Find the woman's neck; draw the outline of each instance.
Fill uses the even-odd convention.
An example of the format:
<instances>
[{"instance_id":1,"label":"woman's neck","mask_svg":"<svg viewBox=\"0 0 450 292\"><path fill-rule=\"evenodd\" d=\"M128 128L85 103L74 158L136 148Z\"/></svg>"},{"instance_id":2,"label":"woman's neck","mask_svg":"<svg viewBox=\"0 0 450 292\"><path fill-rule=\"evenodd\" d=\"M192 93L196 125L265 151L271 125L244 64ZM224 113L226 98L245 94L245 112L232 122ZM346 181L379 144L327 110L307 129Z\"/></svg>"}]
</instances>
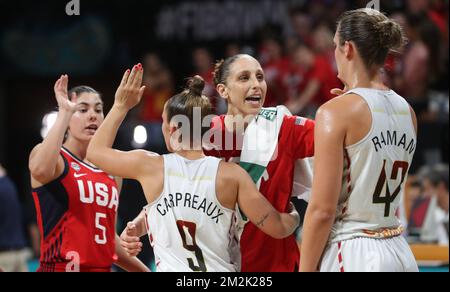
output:
<instances>
[{"instance_id":1,"label":"woman's neck","mask_svg":"<svg viewBox=\"0 0 450 292\"><path fill-rule=\"evenodd\" d=\"M385 86L382 80L382 74L380 68L375 68L371 70L367 70L364 66L360 65L356 65L348 71L353 73L351 75L348 79L347 85L346 87L350 90L356 88L371 88L381 90L388 90L389 88Z\"/></svg>"},{"instance_id":2,"label":"woman's neck","mask_svg":"<svg viewBox=\"0 0 450 292\"><path fill-rule=\"evenodd\" d=\"M82 143L72 138L70 138L62 145L67 149L79 159L84 161L86 158L87 150L89 143Z\"/></svg>"},{"instance_id":3,"label":"woman's neck","mask_svg":"<svg viewBox=\"0 0 450 292\"><path fill-rule=\"evenodd\" d=\"M203 150L183 150L175 152L176 154L185 158L189 160L196 160L201 159L205 157Z\"/></svg>"}]
</instances>

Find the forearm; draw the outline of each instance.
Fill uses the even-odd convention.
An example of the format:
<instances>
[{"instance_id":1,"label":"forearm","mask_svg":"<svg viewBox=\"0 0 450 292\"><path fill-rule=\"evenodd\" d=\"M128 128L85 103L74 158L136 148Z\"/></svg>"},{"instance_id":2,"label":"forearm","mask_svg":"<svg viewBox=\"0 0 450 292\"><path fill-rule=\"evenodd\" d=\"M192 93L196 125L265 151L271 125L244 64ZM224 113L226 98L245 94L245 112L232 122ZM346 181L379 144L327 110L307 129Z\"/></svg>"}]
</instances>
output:
<instances>
[{"instance_id":1,"label":"forearm","mask_svg":"<svg viewBox=\"0 0 450 292\"><path fill-rule=\"evenodd\" d=\"M254 224L265 233L276 239L280 239L285 238L292 234L298 226L299 221L299 217L295 217L295 216L291 214L281 213L277 212L272 206L269 210L265 211L260 211L261 214L257 220L251 220L253 224Z\"/></svg>"},{"instance_id":2,"label":"forearm","mask_svg":"<svg viewBox=\"0 0 450 292\"><path fill-rule=\"evenodd\" d=\"M135 224L136 228L137 236L140 237L144 236L147 233L145 219L145 213L146 212L142 211L141 212L132 222Z\"/></svg>"},{"instance_id":3,"label":"forearm","mask_svg":"<svg viewBox=\"0 0 450 292\"><path fill-rule=\"evenodd\" d=\"M282 213L280 216L281 223L283 227L283 232L285 236L284 237L288 236L294 233L294 232L297 228L298 227L300 222L300 218L298 214L290 213L292 214Z\"/></svg>"},{"instance_id":4,"label":"forearm","mask_svg":"<svg viewBox=\"0 0 450 292\"><path fill-rule=\"evenodd\" d=\"M141 261L136 257L132 257L127 255L127 254L123 247L120 246L119 241L120 243L120 239L116 234L116 242L115 247L118 258L115 264L121 268L129 272L150 272L150 269Z\"/></svg>"},{"instance_id":5,"label":"forearm","mask_svg":"<svg viewBox=\"0 0 450 292\"><path fill-rule=\"evenodd\" d=\"M50 172L55 170L58 159L60 152L64 139L65 134L68 128L73 113L65 111L60 111L57 115L56 121L39 147L30 160L30 164L29 167L32 174L36 172L48 171ZM45 168L44 170L41 168Z\"/></svg>"},{"instance_id":6,"label":"forearm","mask_svg":"<svg viewBox=\"0 0 450 292\"><path fill-rule=\"evenodd\" d=\"M301 250L300 271L307 272L312 272L318 270L319 263L327 243L332 225L334 221L334 216L329 212L323 211L318 208L316 208L309 206L305 217L305 221L303 225L303 230Z\"/></svg>"},{"instance_id":7,"label":"forearm","mask_svg":"<svg viewBox=\"0 0 450 292\"><path fill-rule=\"evenodd\" d=\"M100 155L108 155L108 151L111 151L112 146L117 135L118 130L120 126L125 118L128 112L125 108L120 106L114 105L102 124L99 128L94 136L91 141L88 148L88 158L91 162L95 163L96 159L94 158Z\"/></svg>"},{"instance_id":8,"label":"forearm","mask_svg":"<svg viewBox=\"0 0 450 292\"><path fill-rule=\"evenodd\" d=\"M40 237L39 230L37 224L33 224L30 224L28 229L29 231L30 240L32 249L34 253L34 257L39 258L40 256Z\"/></svg>"}]
</instances>

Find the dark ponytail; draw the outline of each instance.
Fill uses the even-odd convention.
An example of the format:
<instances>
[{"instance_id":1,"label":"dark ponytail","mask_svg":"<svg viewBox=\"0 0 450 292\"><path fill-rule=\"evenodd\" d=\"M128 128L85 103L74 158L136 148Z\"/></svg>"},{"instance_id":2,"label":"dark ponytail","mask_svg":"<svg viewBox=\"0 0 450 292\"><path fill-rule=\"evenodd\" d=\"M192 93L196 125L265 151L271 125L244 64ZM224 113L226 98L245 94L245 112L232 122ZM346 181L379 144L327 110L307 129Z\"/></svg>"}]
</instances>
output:
<instances>
[{"instance_id":1,"label":"dark ponytail","mask_svg":"<svg viewBox=\"0 0 450 292\"><path fill-rule=\"evenodd\" d=\"M338 21L338 31L341 47L347 41L354 42L367 68L371 68L373 65L382 66L384 63L389 52L396 52L400 51L407 41L403 31L400 25L377 10L366 8L344 12Z\"/></svg>"},{"instance_id":2,"label":"dark ponytail","mask_svg":"<svg viewBox=\"0 0 450 292\"><path fill-rule=\"evenodd\" d=\"M202 77L200 77L198 75L188 79L186 89L188 91L187 94L194 98L202 97L202 94L205 87L205 82Z\"/></svg>"},{"instance_id":3,"label":"dark ponytail","mask_svg":"<svg viewBox=\"0 0 450 292\"><path fill-rule=\"evenodd\" d=\"M200 141L194 141L202 138L203 136L210 128L209 126L205 127L203 125L204 118L213 114L212 106L208 97L201 95L205 87L205 82L201 76L195 76L188 79L185 90L169 99L166 106L167 117L170 122L180 123L176 119L177 116L187 117L190 123L190 139L191 143ZM201 137L194 137L194 127L201 127ZM200 113L201 121L194 121L194 111L199 109Z\"/></svg>"}]
</instances>

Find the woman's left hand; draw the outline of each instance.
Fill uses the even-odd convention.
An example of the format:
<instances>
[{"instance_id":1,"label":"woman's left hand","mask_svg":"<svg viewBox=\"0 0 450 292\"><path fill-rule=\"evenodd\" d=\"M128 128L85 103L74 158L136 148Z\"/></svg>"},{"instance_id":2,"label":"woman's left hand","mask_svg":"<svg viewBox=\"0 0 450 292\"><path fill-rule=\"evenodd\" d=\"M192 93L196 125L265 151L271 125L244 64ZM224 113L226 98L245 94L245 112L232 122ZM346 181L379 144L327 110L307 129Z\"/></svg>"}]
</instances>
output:
<instances>
[{"instance_id":1,"label":"woman's left hand","mask_svg":"<svg viewBox=\"0 0 450 292\"><path fill-rule=\"evenodd\" d=\"M114 105L124 108L127 110L129 110L136 106L140 101L143 95L146 86L141 86L142 84L143 74L144 70L141 64L135 65L132 71L128 70L125 72L121 83L116 92Z\"/></svg>"}]
</instances>

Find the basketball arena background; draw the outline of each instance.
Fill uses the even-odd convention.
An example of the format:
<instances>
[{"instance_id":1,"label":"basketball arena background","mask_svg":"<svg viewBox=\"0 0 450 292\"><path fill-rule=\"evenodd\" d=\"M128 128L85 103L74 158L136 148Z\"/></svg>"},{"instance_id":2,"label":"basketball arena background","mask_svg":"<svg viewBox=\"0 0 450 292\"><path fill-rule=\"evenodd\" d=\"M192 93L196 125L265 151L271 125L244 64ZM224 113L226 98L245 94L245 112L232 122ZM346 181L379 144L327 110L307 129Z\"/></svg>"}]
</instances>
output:
<instances>
[{"instance_id":1,"label":"basketball arena background","mask_svg":"<svg viewBox=\"0 0 450 292\"><path fill-rule=\"evenodd\" d=\"M26 239L27 261L30 270L34 270L39 251L36 225L27 165L29 152L40 141L52 119L56 104L53 92L54 81L63 73L70 74L70 86L86 84L102 92L106 113L112 104L115 91L123 71L139 61L143 63L149 88L140 106L131 113L120 130L116 147L125 150L144 148L164 154L165 149L160 130L160 116L164 102L184 84L184 78L198 73L210 83L205 92L213 101L219 114L227 110L211 84L212 65L215 61L240 52L252 54L259 59L265 70L270 85L268 105L285 103L288 97L298 95L310 79L308 63L298 54L298 44L304 44L314 58L328 58L329 70L336 70L333 58L333 37L337 18L343 11L366 6L369 1L319 0L175 1L119 1L79 0L67 11L68 1L0 1L0 147L0 162L16 186L23 214L10 214L0 206L0 221L7 216L16 216L23 228L17 232ZM404 54L390 58L385 70L387 82L413 105L419 118L419 132L418 145L405 199L405 221L408 225L408 237L423 271L448 271L448 120L449 116L448 59L448 0L394 0L380 2L381 10L396 19L403 25L409 39ZM126 181L121 195L118 230L123 230L123 224L137 215L145 203L142 191L136 182ZM425 191L423 183L430 168L446 169L447 200L443 203ZM145 239L146 249L140 256L149 266L152 262L152 253ZM444 236L432 233L442 223L447 232ZM438 211L447 215L443 220L428 220ZM313 117L313 111L301 113ZM328 80L320 80L325 87Z\"/></svg>"}]
</instances>

